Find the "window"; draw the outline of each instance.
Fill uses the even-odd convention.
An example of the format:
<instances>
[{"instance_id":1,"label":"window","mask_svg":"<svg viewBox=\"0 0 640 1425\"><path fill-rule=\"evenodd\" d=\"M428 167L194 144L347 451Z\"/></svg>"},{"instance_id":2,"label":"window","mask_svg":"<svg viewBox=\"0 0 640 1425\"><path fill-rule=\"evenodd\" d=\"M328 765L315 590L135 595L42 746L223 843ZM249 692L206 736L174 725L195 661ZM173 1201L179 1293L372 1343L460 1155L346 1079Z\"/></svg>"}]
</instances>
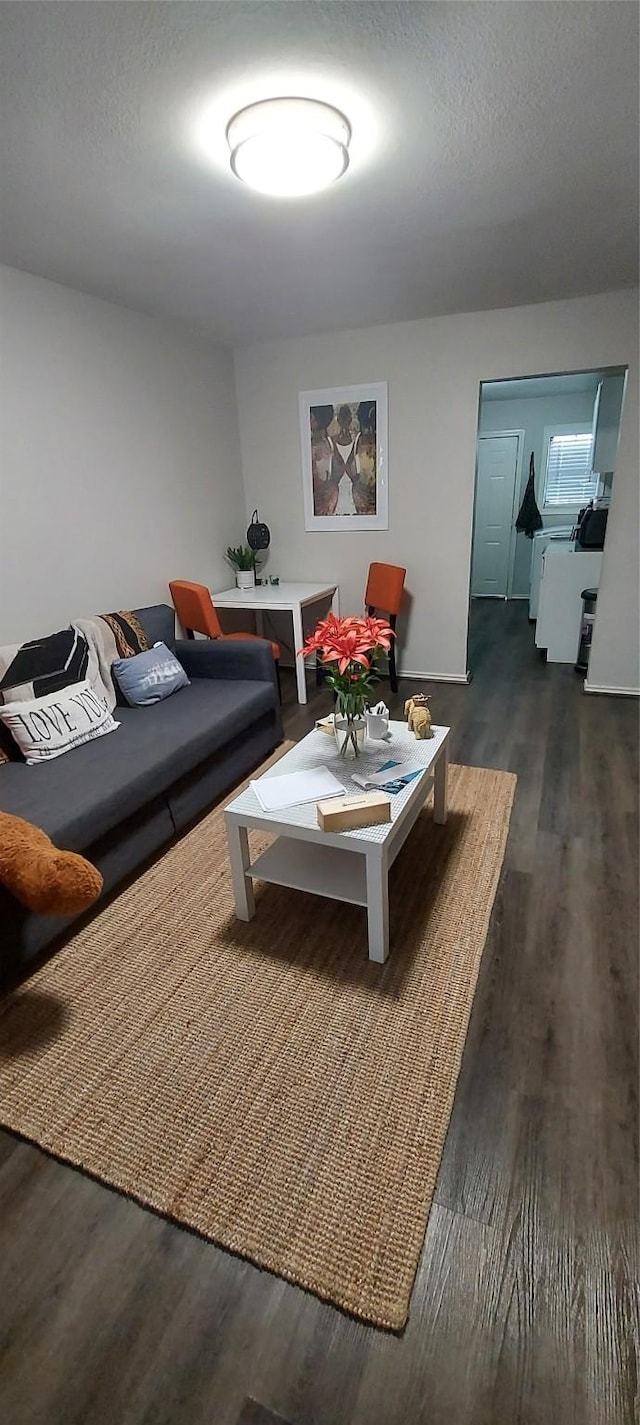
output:
<instances>
[{"instance_id":1,"label":"window","mask_svg":"<svg viewBox=\"0 0 640 1425\"><path fill-rule=\"evenodd\" d=\"M546 463L545 467L543 508L549 510L571 507L576 509L596 496L598 483L597 476L591 469L593 453L593 434L591 428L579 430L566 427L556 427L545 430Z\"/></svg>"}]
</instances>

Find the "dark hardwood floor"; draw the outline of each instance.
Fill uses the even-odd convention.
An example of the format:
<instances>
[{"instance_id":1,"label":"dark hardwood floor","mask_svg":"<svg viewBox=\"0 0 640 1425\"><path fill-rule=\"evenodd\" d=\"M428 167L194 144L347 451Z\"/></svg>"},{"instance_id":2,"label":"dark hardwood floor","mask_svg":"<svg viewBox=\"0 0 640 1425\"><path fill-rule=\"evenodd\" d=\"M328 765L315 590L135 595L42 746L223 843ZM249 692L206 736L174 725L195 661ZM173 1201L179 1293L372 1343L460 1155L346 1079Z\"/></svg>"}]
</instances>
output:
<instances>
[{"instance_id":1,"label":"dark hardwood floor","mask_svg":"<svg viewBox=\"0 0 640 1425\"><path fill-rule=\"evenodd\" d=\"M513 770L520 777L504 869L483 961L458 1091L406 1331L400 1338L358 1324L315 1298L190 1235L6 1134L0 1135L0 1417L5 1425L269 1425L281 1419L294 1425L632 1425L638 1418L639 1367L637 1085L638 708L631 700L585 696L574 669L542 663L522 604L481 601L473 607L469 686L431 685L434 720L452 724L452 757L458 761ZM307 709L297 709L291 676L285 676L286 734L297 739L330 704L328 693L313 691ZM407 682L394 706L414 688Z\"/></svg>"}]
</instances>

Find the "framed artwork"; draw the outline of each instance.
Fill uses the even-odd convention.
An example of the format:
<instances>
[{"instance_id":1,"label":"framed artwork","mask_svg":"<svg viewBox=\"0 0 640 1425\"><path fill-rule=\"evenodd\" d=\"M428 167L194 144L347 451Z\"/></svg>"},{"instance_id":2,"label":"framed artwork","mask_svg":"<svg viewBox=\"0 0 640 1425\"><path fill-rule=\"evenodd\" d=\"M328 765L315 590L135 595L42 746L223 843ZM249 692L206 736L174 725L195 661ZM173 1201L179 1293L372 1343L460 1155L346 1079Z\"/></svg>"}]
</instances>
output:
<instances>
[{"instance_id":1,"label":"framed artwork","mask_svg":"<svg viewBox=\"0 0 640 1425\"><path fill-rule=\"evenodd\" d=\"M306 531L361 531L387 530L388 521L387 384L371 384L302 392L299 397L305 524Z\"/></svg>"}]
</instances>

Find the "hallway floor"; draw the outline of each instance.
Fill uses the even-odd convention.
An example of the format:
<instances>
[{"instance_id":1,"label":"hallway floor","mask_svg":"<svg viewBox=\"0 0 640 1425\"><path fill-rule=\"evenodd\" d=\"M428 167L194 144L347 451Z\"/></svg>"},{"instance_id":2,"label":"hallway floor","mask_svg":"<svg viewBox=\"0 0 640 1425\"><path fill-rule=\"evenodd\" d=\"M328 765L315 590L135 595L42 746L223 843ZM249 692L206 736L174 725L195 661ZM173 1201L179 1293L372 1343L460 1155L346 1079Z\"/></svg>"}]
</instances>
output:
<instances>
[{"instance_id":1,"label":"hallway floor","mask_svg":"<svg viewBox=\"0 0 640 1425\"><path fill-rule=\"evenodd\" d=\"M572 667L546 665L535 649L525 604L483 600L472 607L469 686L431 684L433 720L451 724L453 760L516 771L519 781L503 873L484 955L460 1080L406 1330L400 1338L363 1326L285 1282L198 1239L6 1134L0 1134L0 1415L7 1425L277 1425L279 1417L293 1425L633 1425L638 1407L639 1357L638 1290L637 1023L638 707L630 700L585 695ZM307 708L297 708L291 675L285 675L285 734L297 739L331 703L328 692L314 690ZM407 681L394 706L418 686Z\"/></svg>"}]
</instances>

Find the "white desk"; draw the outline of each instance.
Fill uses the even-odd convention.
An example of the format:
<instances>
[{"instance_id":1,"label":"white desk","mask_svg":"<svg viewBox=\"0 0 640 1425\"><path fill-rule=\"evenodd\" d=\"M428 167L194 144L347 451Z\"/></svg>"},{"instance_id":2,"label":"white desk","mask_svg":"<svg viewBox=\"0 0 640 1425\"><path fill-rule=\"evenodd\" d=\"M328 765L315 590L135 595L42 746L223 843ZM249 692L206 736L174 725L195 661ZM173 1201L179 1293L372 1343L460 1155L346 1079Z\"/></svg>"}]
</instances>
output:
<instances>
[{"instance_id":1,"label":"white desk","mask_svg":"<svg viewBox=\"0 0 640 1425\"><path fill-rule=\"evenodd\" d=\"M307 703L307 697L304 659L299 652L304 640L302 616L302 609L308 605L330 599L333 612L339 615L339 590L336 584L281 583L277 586L259 585L245 591L234 588L211 593L215 608L250 610L256 614L256 624L258 635L263 636L263 612L285 611L292 614L298 697L299 703Z\"/></svg>"}]
</instances>

